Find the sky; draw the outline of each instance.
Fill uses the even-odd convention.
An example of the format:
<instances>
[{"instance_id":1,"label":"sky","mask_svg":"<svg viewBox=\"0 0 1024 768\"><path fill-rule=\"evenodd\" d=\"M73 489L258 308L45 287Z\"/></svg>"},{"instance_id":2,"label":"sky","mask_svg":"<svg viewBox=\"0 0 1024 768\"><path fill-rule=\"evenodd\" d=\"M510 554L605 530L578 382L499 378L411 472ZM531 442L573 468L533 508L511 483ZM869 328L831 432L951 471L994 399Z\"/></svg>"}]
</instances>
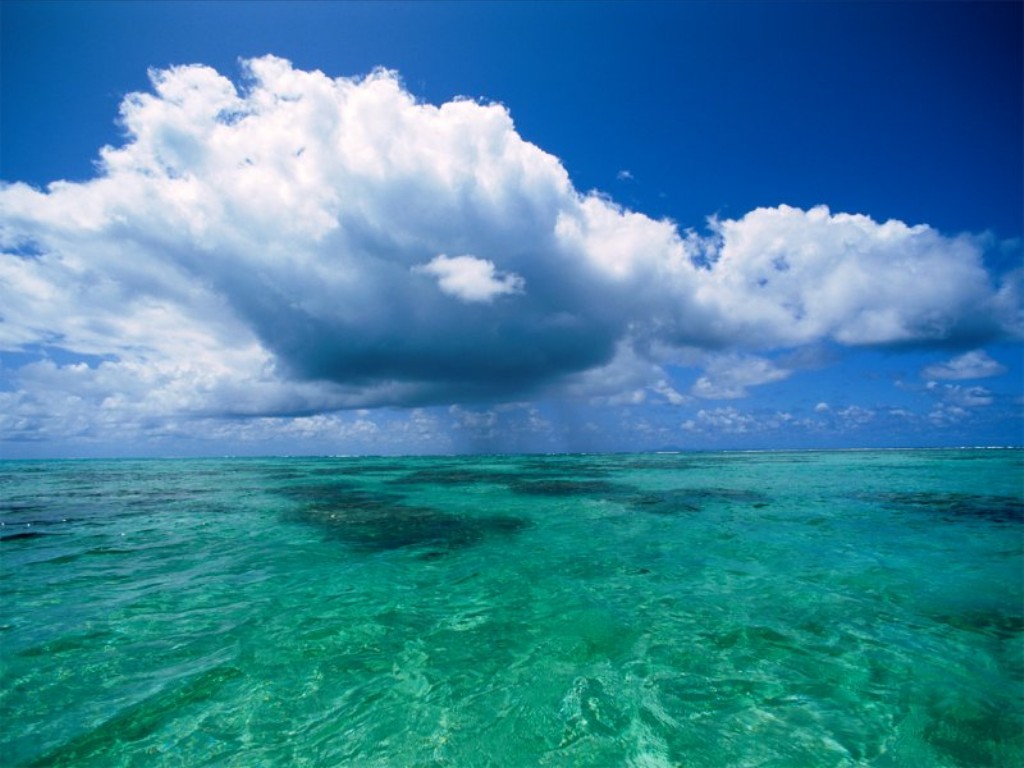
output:
<instances>
[{"instance_id":1,"label":"sky","mask_svg":"<svg viewBox=\"0 0 1024 768\"><path fill-rule=\"evenodd\" d=\"M487 453L1018 445L1024 444L1024 265L1024 98L1021 3L643 3L26 2L3 0L0 23L0 457Z\"/></svg>"}]
</instances>

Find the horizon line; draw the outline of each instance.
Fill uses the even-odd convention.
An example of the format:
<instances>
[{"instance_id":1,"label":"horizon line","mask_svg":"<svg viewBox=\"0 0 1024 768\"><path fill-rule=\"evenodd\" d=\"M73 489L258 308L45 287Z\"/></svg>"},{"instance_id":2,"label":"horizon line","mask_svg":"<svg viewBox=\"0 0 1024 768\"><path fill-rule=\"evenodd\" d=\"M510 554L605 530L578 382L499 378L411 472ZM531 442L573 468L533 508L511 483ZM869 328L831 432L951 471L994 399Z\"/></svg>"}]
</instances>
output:
<instances>
[{"instance_id":1,"label":"horizon line","mask_svg":"<svg viewBox=\"0 0 1024 768\"><path fill-rule=\"evenodd\" d=\"M0 457L0 462L95 461L178 461L296 459L404 459L424 458L441 459L448 458L542 456L551 457L714 454L839 453L958 451L1024 450L1024 443L1018 444L986 445L908 446L779 448L700 448L658 449L626 451L551 451L427 453L370 453L338 454L316 453L276 454L230 454L99 456Z\"/></svg>"}]
</instances>

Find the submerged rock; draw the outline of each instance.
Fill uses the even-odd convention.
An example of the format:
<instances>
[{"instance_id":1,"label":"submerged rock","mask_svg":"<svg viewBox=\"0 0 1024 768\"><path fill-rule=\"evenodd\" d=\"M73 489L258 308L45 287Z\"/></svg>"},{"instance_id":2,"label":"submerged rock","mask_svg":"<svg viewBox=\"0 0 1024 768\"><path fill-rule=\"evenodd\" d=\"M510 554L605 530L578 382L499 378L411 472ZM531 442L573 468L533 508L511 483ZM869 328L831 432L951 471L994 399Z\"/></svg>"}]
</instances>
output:
<instances>
[{"instance_id":1,"label":"submerged rock","mask_svg":"<svg viewBox=\"0 0 1024 768\"><path fill-rule=\"evenodd\" d=\"M719 504L743 505L761 509L769 504L769 497L763 493L747 490L720 488L684 488L661 491L646 492L629 500L630 505L639 511L662 515L669 515L699 512L708 505Z\"/></svg>"},{"instance_id":2,"label":"submerged rock","mask_svg":"<svg viewBox=\"0 0 1024 768\"><path fill-rule=\"evenodd\" d=\"M1024 522L1024 500L1011 496L989 495L955 492L898 492L881 494L878 498L887 506L936 513L948 520L980 519L998 523L1017 523Z\"/></svg>"},{"instance_id":3,"label":"submerged rock","mask_svg":"<svg viewBox=\"0 0 1024 768\"><path fill-rule=\"evenodd\" d=\"M427 506L407 504L399 494L369 491L338 484L316 484L289 488L286 494L301 501L301 506L290 515L294 519L319 526L329 536L343 542L352 549L369 552L392 550L407 547L431 546L435 551L447 551L477 544L489 536L514 534L530 524L524 518L502 515L457 515Z\"/></svg>"}]
</instances>

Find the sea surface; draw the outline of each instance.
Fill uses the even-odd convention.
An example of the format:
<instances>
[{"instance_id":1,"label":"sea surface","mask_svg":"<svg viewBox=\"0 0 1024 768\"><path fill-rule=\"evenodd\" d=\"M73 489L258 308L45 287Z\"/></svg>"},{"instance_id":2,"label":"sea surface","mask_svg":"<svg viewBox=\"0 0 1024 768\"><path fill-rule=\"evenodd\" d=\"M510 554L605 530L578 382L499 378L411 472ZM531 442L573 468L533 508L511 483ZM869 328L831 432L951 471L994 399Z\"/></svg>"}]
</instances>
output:
<instances>
[{"instance_id":1,"label":"sea surface","mask_svg":"<svg viewBox=\"0 0 1024 768\"><path fill-rule=\"evenodd\" d=\"M371 458L305 458L0 462L0 766L693 766L1018 766L1024 763L1024 452L1017 450L916 451Z\"/></svg>"}]
</instances>

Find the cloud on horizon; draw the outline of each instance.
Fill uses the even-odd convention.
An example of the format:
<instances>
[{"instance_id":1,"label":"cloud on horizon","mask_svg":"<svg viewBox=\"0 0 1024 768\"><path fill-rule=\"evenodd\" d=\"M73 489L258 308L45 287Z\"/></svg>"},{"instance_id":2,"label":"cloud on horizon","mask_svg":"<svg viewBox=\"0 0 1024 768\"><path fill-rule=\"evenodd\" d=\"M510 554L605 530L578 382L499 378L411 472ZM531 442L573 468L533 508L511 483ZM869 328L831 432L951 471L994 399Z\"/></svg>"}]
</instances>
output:
<instances>
[{"instance_id":1,"label":"cloud on horizon","mask_svg":"<svg viewBox=\"0 0 1024 768\"><path fill-rule=\"evenodd\" d=\"M1 392L8 431L29 433L47 418L73 432L86 413L143 421L163 415L271 417L373 407L508 401L544 396L613 397L646 391L673 404L687 400L667 383L666 364L702 366L693 396L729 400L792 372L769 354L825 344L876 347L918 345L966 349L1021 335L1020 272L994 276L985 268L983 239L826 209L759 208L737 219L712 219L703 234L623 208L600 194L578 192L558 159L520 137L505 106L460 99L437 106L416 101L393 72L380 70L361 78L331 78L269 55L244 62L241 87L207 66L191 65L150 72L154 92L130 94L120 106L125 143L101 149L96 178L82 183L56 181L41 191L17 182L0 186L0 282L4 293L0 349L33 353L39 358L9 371L13 391ZM999 363L966 356L933 373L933 378L957 379ZM58 364L46 351L61 350L98 361Z\"/></svg>"}]
</instances>

